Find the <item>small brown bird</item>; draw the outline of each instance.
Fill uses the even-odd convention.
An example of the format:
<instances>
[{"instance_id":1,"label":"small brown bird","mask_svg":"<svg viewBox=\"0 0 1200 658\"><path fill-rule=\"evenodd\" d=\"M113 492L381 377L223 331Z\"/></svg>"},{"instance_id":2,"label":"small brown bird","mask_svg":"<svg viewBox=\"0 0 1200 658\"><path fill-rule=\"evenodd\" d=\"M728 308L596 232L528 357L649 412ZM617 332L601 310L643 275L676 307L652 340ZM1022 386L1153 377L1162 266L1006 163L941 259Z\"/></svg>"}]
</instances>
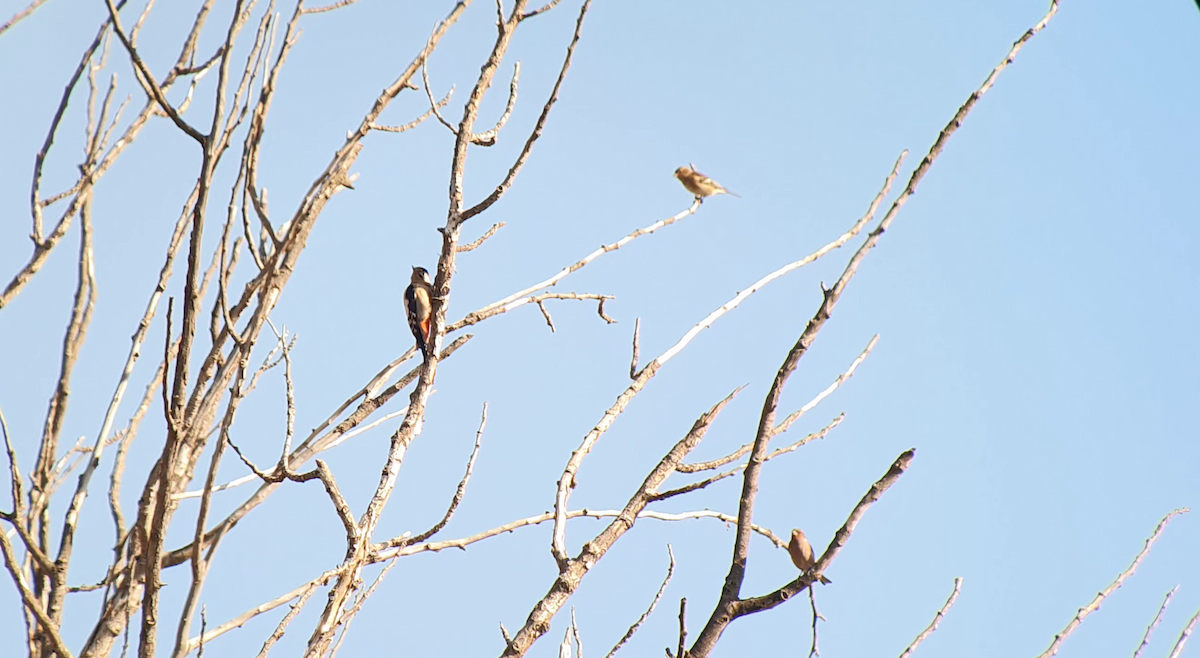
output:
<instances>
[{"instance_id":1,"label":"small brown bird","mask_svg":"<svg viewBox=\"0 0 1200 658\"><path fill-rule=\"evenodd\" d=\"M797 568L803 572L808 572L812 567L814 563L814 554L810 544L801 530L797 529L793 529L788 547L788 551L792 561ZM829 584L832 582L822 574L818 579L823 584Z\"/></svg>"},{"instance_id":2,"label":"small brown bird","mask_svg":"<svg viewBox=\"0 0 1200 658\"><path fill-rule=\"evenodd\" d=\"M688 165L679 167L675 170L674 175L688 191L694 194L697 199L702 201L706 197L721 194L728 194L736 197L740 197Z\"/></svg>"}]
</instances>

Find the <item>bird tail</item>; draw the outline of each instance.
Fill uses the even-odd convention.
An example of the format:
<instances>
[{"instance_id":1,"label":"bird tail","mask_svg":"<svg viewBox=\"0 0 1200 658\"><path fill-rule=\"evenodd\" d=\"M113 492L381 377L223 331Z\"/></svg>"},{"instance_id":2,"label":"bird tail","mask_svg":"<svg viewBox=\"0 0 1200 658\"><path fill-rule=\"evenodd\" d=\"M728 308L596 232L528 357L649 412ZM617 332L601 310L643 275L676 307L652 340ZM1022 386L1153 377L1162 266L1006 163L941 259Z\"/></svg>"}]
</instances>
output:
<instances>
[{"instance_id":1,"label":"bird tail","mask_svg":"<svg viewBox=\"0 0 1200 658\"><path fill-rule=\"evenodd\" d=\"M823 585L827 585L832 583L832 581L824 576L825 575L822 575L818 577L818 579Z\"/></svg>"},{"instance_id":2,"label":"bird tail","mask_svg":"<svg viewBox=\"0 0 1200 658\"><path fill-rule=\"evenodd\" d=\"M728 190L724 190L725 193L729 195L733 196L737 198L741 198L739 194L733 192Z\"/></svg>"}]
</instances>

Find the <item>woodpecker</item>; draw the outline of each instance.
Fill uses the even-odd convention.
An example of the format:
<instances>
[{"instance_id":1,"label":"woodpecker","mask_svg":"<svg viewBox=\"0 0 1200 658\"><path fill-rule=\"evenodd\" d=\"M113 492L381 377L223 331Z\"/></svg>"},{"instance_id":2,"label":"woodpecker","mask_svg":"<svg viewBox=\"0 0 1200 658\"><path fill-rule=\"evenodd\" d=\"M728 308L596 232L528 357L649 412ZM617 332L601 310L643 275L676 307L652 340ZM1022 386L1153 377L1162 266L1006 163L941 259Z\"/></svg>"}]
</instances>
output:
<instances>
[{"instance_id":1,"label":"woodpecker","mask_svg":"<svg viewBox=\"0 0 1200 658\"><path fill-rule=\"evenodd\" d=\"M423 359L427 359L430 339L431 320L432 312L431 299L433 295L432 280L427 270L421 267L412 267L411 284L405 289L403 299L409 326L415 338L417 347L422 351Z\"/></svg>"},{"instance_id":2,"label":"woodpecker","mask_svg":"<svg viewBox=\"0 0 1200 658\"><path fill-rule=\"evenodd\" d=\"M814 565L814 555L811 546L802 531L798 529L793 529L788 547L788 551L795 566L803 572L807 572ZM823 584L831 584L830 580L822 575L817 579Z\"/></svg>"},{"instance_id":3,"label":"woodpecker","mask_svg":"<svg viewBox=\"0 0 1200 658\"><path fill-rule=\"evenodd\" d=\"M697 171L689 165L675 169L674 175L688 191L694 194L697 199L701 201L706 197L721 194L728 194L740 198L738 195L726 189L711 179Z\"/></svg>"}]
</instances>

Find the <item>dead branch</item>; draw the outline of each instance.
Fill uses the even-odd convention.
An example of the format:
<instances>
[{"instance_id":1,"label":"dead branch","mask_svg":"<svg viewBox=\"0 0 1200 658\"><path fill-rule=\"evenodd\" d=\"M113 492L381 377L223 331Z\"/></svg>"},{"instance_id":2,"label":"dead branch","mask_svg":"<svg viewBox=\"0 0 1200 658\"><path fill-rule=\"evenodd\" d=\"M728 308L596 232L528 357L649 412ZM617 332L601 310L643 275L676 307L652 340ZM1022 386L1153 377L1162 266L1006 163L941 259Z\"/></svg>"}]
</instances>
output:
<instances>
[{"instance_id":1,"label":"dead branch","mask_svg":"<svg viewBox=\"0 0 1200 658\"><path fill-rule=\"evenodd\" d=\"M1168 658L1177 658L1179 657L1188 638L1197 624L1200 620L1200 611L1196 611L1198 612L1190 619L1188 623L1182 631Z\"/></svg>"},{"instance_id":2,"label":"dead branch","mask_svg":"<svg viewBox=\"0 0 1200 658\"><path fill-rule=\"evenodd\" d=\"M675 565L675 559L670 544L667 545L669 559L669 563L666 575L662 583L656 593L647 609L630 627L622 637L605 656L605 658L612 658L632 637L640 628L653 612L672 578Z\"/></svg>"},{"instance_id":3,"label":"dead branch","mask_svg":"<svg viewBox=\"0 0 1200 658\"><path fill-rule=\"evenodd\" d=\"M1151 635L1160 622L1165 609L1173 596L1178 589L1178 585L1167 593L1154 618L1148 626L1139 647L1135 651L1132 658L1140 658L1141 654L1148 645Z\"/></svg>"},{"instance_id":4,"label":"dead branch","mask_svg":"<svg viewBox=\"0 0 1200 658\"><path fill-rule=\"evenodd\" d=\"M0 26L0 34L2 34L18 22L29 16L31 14L47 0L33 0L32 3L12 16L7 22Z\"/></svg>"},{"instance_id":5,"label":"dead branch","mask_svg":"<svg viewBox=\"0 0 1200 658\"><path fill-rule=\"evenodd\" d=\"M559 574L545 596L534 606L522 628L518 630L502 655L508 658L524 655L536 640L548 631L551 620L577 588L586 574L624 534L633 527L639 515L650 501L650 497L674 471L675 467L703 438L711 424L736 393L736 390L698 418L690 430L660 461L629 500L617 518L591 540L585 543L576 558L560 557L561 543L556 545L552 552L559 567ZM561 495L556 501L554 533L556 542L562 542L565 535L565 508L557 506L565 501Z\"/></svg>"},{"instance_id":6,"label":"dead branch","mask_svg":"<svg viewBox=\"0 0 1200 658\"><path fill-rule=\"evenodd\" d=\"M484 233L481 237L474 241L464 245L460 245L457 249L458 253L462 253L472 251L480 246L497 232L497 230L505 226L506 222L500 222L495 224Z\"/></svg>"},{"instance_id":7,"label":"dead branch","mask_svg":"<svg viewBox=\"0 0 1200 658\"><path fill-rule=\"evenodd\" d=\"M915 453L915 449L910 449L899 456L884 475L875 482L851 512L822 555L808 572L800 575L796 580L766 595L744 599L738 598L726 600L725 590L722 591L722 598L713 614L688 653L691 658L703 658L710 655L725 628L737 618L770 609L788 600L820 578L824 571L848 541L862 516L905 472ZM739 534L744 515L739 514Z\"/></svg>"},{"instance_id":8,"label":"dead branch","mask_svg":"<svg viewBox=\"0 0 1200 658\"><path fill-rule=\"evenodd\" d=\"M937 611L931 624L915 638L901 654L899 658L908 658L924 640L935 631L946 614L954 604L959 594L962 581L962 577L957 577L954 581L953 591L943 606Z\"/></svg>"},{"instance_id":9,"label":"dead branch","mask_svg":"<svg viewBox=\"0 0 1200 658\"><path fill-rule=\"evenodd\" d=\"M1146 540L1143 548L1128 567L1118 575L1110 585L1100 592L1096 596L1089 604L1079 609L1075 616L1062 631L1056 634L1050 646L1037 658L1049 658L1056 655L1063 641L1075 631L1087 616L1096 611L1104 600L1124 583L1126 579L1134 573L1141 562L1148 554L1154 544L1172 519L1176 516L1191 511L1187 508L1180 508L1169 513L1159 522L1151 536Z\"/></svg>"}]
</instances>

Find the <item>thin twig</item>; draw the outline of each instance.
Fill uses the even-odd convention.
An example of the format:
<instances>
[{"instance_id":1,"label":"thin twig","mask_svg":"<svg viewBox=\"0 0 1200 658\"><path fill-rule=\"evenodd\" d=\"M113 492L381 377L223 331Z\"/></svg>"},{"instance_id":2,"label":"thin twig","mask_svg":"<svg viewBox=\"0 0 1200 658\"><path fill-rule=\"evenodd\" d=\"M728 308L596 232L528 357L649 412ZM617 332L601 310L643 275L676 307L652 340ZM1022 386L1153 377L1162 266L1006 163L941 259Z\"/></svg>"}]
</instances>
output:
<instances>
[{"instance_id":1,"label":"thin twig","mask_svg":"<svg viewBox=\"0 0 1200 658\"><path fill-rule=\"evenodd\" d=\"M866 347L850 365L845 372L839 375L831 385L819 393L811 400L798 410L794 412L770 430L769 436L773 437L788 430L793 423L806 413L814 408L823 400L836 390L853 375L859 366L871 352L879 337L878 334L871 339ZM718 468L734 461L748 453L753 446L753 442L744 445L728 455L717 459L693 464L681 464L678 470L683 473L691 473Z\"/></svg>"},{"instance_id":2,"label":"thin twig","mask_svg":"<svg viewBox=\"0 0 1200 658\"><path fill-rule=\"evenodd\" d=\"M18 22L29 16L31 14L47 0L35 0L23 10L18 11L10 20L0 26L0 34L2 34Z\"/></svg>"},{"instance_id":3,"label":"thin twig","mask_svg":"<svg viewBox=\"0 0 1200 658\"><path fill-rule=\"evenodd\" d=\"M786 585L766 595L734 600L726 608L718 608L698 637L689 654L694 658L701 658L710 654L725 627L737 618L773 608L785 602L820 578L824 571L849 540L858 523L869 508L889 489L895 484L908 468L915 454L915 449L910 449L899 456L881 478L875 482L851 512L826 549L810 570Z\"/></svg>"},{"instance_id":4,"label":"thin twig","mask_svg":"<svg viewBox=\"0 0 1200 658\"><path fill-rule=\"evenodd\" d=\"M552 333L557 332L551 316L543 301L537 299L536 303Z\"/></svg>"},{"instance_id":5,"label":"thin twig","mask_svg":"<svg viewBox=\"0 0 1200 658\"><path fill-rule=\"evenodd\" d=\"M520 68L520 61L514 63L514 72L510 84L510 90L508 100L504 111L494 127L483 133L472 134L471 142L476 145L487 147L493 146L496 142L499 132L507 122L515 105L517 97Z\"/></svg>"},{"instance_id":6,"label":"thin twig","mask_svg":"<svg viewBox=\"0 0 1200 658\"><path fill-rule=\"evenodd\" d=\"M582 642L577 621L575 617L575 608L572 606L571 613L571 623L570 628L575 642L576 650L576 658L584 658Z\"/></svg>"},{"instance_id":7,"label":"thin twig","mask_svg":"<svg viewBox=\"0 0 1200 658\"><path fill-rule=\"evenodd\" d=\"M481 445L482 438L487 421L488 404L485 400L481 413L480 423L477 430L475 442L466 467L465 472L457 487L451 502L441 520L428 530L418 535L404 539L395 544L385 543L378 547L374 547L373 550L380 550L393 546L407 546L424 542L442 530L451 518L464 497L467 484L471 477Z\"/></svg>"},{"instance_id":8,"label":"thin twig","mask_svg":"<svg viewBox=\"0 0 1200 658\"><path fill-rule=\"evenodd\" d=\"M551 0L549 3L535 10L526 13L521 16L521 21L531 18L554 8L562 0Z\"/></svg>"},{"instance_id":9,"label":"thin twig","mask_svg":"<svg viewBox=\"0 0 1200 658\"><path fill-rule=\"evenodd\" d=\"M819 656L818 641L818 620L825 621L825 619L818 610L815 599L815 591L811 586L808 590L812 615L812 621L811 625L812 635L809 657Z\"/></svg>"},{"instance_id":10,"label":"thin twig","mask_svg":"<svg viewBox=\"0 0 1200 658\"><path fill-rule=\"evenodd\" d=\"M480 246L487 240L493 236L498 230L506 225L505 221L494 224L479 238L472 242L466 244L460 245L456 248L458 253L463 253L472 251Z\"/></svg>"},{"instance_id":11,"label":"thin twig","mask_svg":"<svg viewBox=\"0 0 1200 658\"><path fill-rule=\"evenodd\" d=\"M1082 623L1084 619L1100 607L1101 603L1113 592L1120 587L1127 578L1134 573L1141 562L1150 551L1152 547L1172 519L1176 516L1191 511L1187 508L1180 508L1171 512L1161 520L1152 534L1145 542L1143 549L1134 559L1127 569L1120 573L1110 585L1100 592L1096 596L1089 604L1079 610L1075 616L1062 631L1056 634L1051 644L1046 651L1039 655L1038 658L1047 658L1056 655L1062 642Z\"/></svg>"},{"instance_id":12,"label":"thin twig","mask_svg":"<svg viewBox=\"0 0 1200 658\"><path fill-rule=\"evenodd\" d=\"M339 1L325 6L310 8L303 8L301 11L302 14L312 14L328 12L347 6L352 5L359 0L339 0Z\"/></svg>"},{"instance_id":13,"label":"thin twig","mask_svg":"<svg viewBox=\"0 0 1200 658\"><path fill-rule=\"evenodd\" d=\"M637 373L637 368L640 352L640 317L635 319L635 325L632 340L632 352L630 368L630 379L636 379Z\"/></svg>"},{"instance_id":14,"label":"thin twig","mask_svg":"<svg viewBox=\"0 0 1200 658\"><path fill-rule=\"evenodd\" d=\"M538 291L555 285L572 273L582 268L606 253L619 249L640 236L651 234L660 229L675 223L695 213L700 207L699 202L694 202L691 206L675 215L634 231L614 243L603 245L580 260L564 268L549 278L474 311L458 321L449 325L446 329L447 333L472 325L497 314L507 312L513 305L521 300Z\"/></svg>"},{"instance_id":15,"label":"thin twig","mask_svg":"<svg viewBox=\"0 0 1200 658\"><path fill-rule=\"evenodd\" d=\"M411 545L403 548L390 548L373 553L369 558L372 563L388 559L398 555L411 555L423 552L437 552L451 548L464 549L469 545L525 527L537 525L554 519L554 512L547 512L541 514L516 520L463 538ZM669 513L645 510L638 513L637 518L667 521L678 521L709 518L719 520L728 525L736 523L736 517L725 513L707 509L676 513ZM613 509L602 510L590 509L570 510L567 515L569 519L581 517L596 518L612 518L620 515L621 511ZM787 544L771 530L762 526L754 525L753 530L781 548ZM384 543L384 545L401 543L398 538Z\"/></svg>"},{"instance_id":16,"label":"thin twig","mask_svg":"<svg viewBox=\"0 0 1200 658\"><path fill-rule=\"evenodd\" d=\"M734 468L703 480L674 489L661 492L653 496L654 500L662 500L705 488L714 483L740 473L746 468L747 464L742 464ZM810 434L791 444L777 449L765 456L763 462L769 461L777 457L794 451L810 442L824 438L831 430L839 425L844 420L845 415L841 414L820 430Z\"/></svg>"},{"instance_id":17,"label":"thin twig","mask_svg":"<svg viewBox=\"0 0 1200 658\"><path fill-rule=\"evenodd\" d=\"M669 558L669 563L666 575L646 611L633 623L622 637L605 656L605 658L612 658L632 637L653 612L672 578L675 565L675 560L670 543L667 547Z\"/></svg>"},{"instance_id":18,"label":"thin twig","mask_svg":"<svg viewBox=\"0 0 1200 658\"><path fill-rule=\"evenodd\" d=\"M1167 593L1154 618L1148 626L1142 639L1141 643L1133 655L1133 658L1140 658L1141 654L1148 644L1152 633L1160 622L1163 614L1169 602L1179 587L1178 585Z\"/></svg>"},{"instance_id":19,"label":"thin twig","mask_svg":"<svg viewBox=\"0 0 1200 658\"><path fill-rule=\"evenodd\" d=\"M679 627L678 636L678 645L676 653L676 658L687 658L686 645L687 632L686 621L686 608L687 600L684 596L680 601L680 606L678 618Z\"/></svg>"},{"instance_id":20,"label":"thin twig","mask_svg":"<svg viewBox=\"0 0 1200 658\"><path fill-rule=\"evenodd\" d=\"M953 591L942 607L939 609L930 625L915 638L901 654L899 658L908 658L925 639L935 631L946 614L954 604L959 594L962 581L962 577L955 577Z\"/></svg>"},{"instance_id":21,"label":"thin twig","mask_svg":"<svg viewBox=\"0 0 1200 658\"><path fill-rule=\"evenodd\" d=\"M1176 658L1180 655L1187 640L1200 619L1200 611L1198 611L1190 620L1181 633L1168 658Z\"/></svg>"},{"instance_id":22,"label":"thin twig","mask_svg":"<svg viewBox=\"0 0 1200 658\"><path fill-rule=\"evenodd\" d=\"M452 94L453 90L452 88L441 101L436 102L432 108L408 123L398 126L391 126L372 123L369 125L370 129L382 131L386 132L399 133L405 132L421 124L433 114L436 108L444 107L448 102Z\"/></svg>"}]
</instances>

